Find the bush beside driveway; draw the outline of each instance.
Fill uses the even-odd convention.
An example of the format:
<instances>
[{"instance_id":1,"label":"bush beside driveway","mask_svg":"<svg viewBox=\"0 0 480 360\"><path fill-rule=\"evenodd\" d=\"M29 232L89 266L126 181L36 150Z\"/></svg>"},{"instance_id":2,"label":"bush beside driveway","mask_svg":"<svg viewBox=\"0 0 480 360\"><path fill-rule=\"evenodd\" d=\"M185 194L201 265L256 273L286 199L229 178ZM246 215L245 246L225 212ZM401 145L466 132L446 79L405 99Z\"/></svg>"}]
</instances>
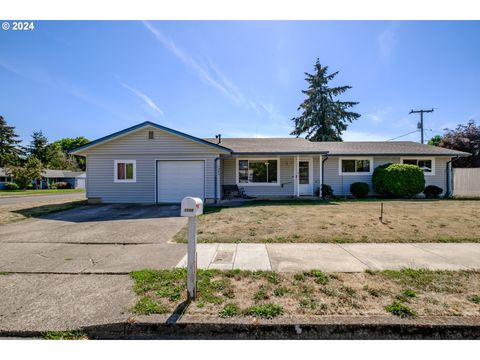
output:
<instances>
[{"instance_id":1,"label":"bush beside driveway","mask_svg":"<svg viewBox=\"0 0 480 360\"><path fill-rule=\"evenodd\" d=\"M352 243L425 242L480 242L480 201L471 200L393 200L333 201L329 202L300 200L290 201L258 201L248 202L241 206L231 207L207 207L204 215L199 217L198 234L198 241L208 243ZM178 242L186 242L186 227L175 237ZM382 201L384 205L383 221L379 220Z\"/></svg>"}]
</instances>

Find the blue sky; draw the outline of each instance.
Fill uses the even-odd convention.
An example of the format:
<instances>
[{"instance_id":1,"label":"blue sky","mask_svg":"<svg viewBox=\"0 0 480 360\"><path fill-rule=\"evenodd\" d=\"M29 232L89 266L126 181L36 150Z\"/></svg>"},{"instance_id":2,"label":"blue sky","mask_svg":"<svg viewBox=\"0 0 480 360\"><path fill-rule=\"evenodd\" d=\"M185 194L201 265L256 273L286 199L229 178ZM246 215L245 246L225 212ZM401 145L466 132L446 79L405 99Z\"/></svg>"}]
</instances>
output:
<instances>
[{"instance_id":1,"label":"blue sky","mask_svg":"<svg viewBox=\"0 0 480 360\"><path fill-rule=\"evenodd\" d=\"M35 23L35 31L0 31L0 112L17 130L22 139L29 141L31 132L42 129L50 140L81 135L94 139L147 120L201 137L212 137L219 132L226 137L243 137L288 136L292 128L291 118L298 115L297 108L304 98L301 91L307 87L303 72L312 72L316 57L332 71L340 70L335 84L353 86L342 98L361 102L355 109L363 116L350 125L344 136L345 140L387 140L415 130L418 116L407 114L413 108L434 108L435 112L425 117L426 139L446 128L480 117L480 22L400 21L321 21L209 22L161 21L145 22L123 21L43 21ZM401 139L419 141L419 133Z\"/></svg>"}]
</instances>

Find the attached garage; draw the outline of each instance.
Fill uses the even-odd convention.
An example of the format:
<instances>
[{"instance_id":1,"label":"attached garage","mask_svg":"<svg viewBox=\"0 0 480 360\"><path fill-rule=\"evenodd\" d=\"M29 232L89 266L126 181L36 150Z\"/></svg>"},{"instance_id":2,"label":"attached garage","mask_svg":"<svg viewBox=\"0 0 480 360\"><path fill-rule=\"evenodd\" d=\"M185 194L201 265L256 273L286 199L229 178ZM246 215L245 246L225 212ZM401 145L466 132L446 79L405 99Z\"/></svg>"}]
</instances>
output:
<instances>
[{"instance_id":1,"label":"attached garage","mask_svg":"<svg viewBox=\"0 0 480 360\"><path fill-rule=\"evenodd\" d=\"M192 196L205 199L205 161L201 160L157 160L157 203L177 203L187 196Z\"/></svg>"}]
</instances>

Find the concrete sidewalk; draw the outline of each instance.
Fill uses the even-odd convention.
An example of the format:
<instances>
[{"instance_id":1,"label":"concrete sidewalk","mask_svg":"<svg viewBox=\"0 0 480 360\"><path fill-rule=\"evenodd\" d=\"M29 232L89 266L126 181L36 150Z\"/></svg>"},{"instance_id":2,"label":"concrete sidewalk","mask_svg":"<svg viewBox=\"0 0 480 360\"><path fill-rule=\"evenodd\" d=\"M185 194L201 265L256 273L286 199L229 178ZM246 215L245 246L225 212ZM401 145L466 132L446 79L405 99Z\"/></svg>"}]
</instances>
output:
<instances>
[{"instance_id":1,"label":"concrete sidewalk","mask_svg":"<svg viewBox=\"0 0 480 360\"><path fill-rule=\"evenodd\" d=\"M199 267L205 269L232 269L255 270L270 270L284 272L318 269L328 272L360 272L366 270L400 269L405 267L450 270L465 270L480 269L480 244L474 243L393 243L360 243L358 244L198 244L197 259ZM177 267L186 267L186 255L177 265Z\"/></svg>"}]
</instances>

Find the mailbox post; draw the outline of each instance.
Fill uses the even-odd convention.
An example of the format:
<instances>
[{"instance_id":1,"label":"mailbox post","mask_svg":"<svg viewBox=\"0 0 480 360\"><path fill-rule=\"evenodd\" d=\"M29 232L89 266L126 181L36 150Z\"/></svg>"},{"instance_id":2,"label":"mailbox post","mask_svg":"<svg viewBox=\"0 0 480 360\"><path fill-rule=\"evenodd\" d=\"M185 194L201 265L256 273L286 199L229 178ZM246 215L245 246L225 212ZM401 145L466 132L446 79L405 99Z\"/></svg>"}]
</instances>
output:
<instances>
[{"instance_id":1,"label":"mailbox post","mask_svg":"<svg viewBox=\"0 0 480 360\"><path fill-rule=\"evenodd\" d=\"M196 216L203 214L203 202L200 198L186 197L181 201L181 216L188 217L188 234L187 257L187 291L189 300L195 300L196 296L196 280L197 258L196 246L197 244L196 223Z\"/></svg>"}]
</instances>

